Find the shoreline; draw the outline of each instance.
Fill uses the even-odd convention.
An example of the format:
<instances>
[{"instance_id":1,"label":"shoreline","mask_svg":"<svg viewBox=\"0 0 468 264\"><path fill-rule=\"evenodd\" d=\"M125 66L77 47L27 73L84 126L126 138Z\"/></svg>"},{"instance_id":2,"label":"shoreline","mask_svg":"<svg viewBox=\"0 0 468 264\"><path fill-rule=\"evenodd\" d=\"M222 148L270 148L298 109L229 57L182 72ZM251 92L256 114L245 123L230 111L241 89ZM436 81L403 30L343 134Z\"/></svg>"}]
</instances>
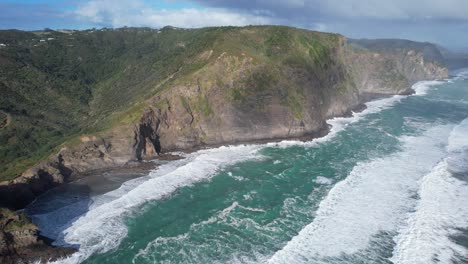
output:
<instances>
[{"instance_id":1,"label":"shoreline","mask_svg":"<svg viewBox=\"0 0 468 264\"><path fill-rule=\"evenodd\" d=\"M153 170L159 166L158 161L162 162L183 159L184 157L175 154L177 151L162 154L154 159L141 161L129 161L126 165L119 167L100 169L86 172L81 174L75 175L66 183L51 189L40 196L22 210L34 210L36 203L42 199L47 199L47 195L53 195L54 192L60 192L67 193L70 189L74 187L87 189L89 197L96 196L104 194L119 188L124 182L146 176ZM319 131L301 136L297 136L276 138L251 140L218 144L203 145L188 149L178 151L184 153L192 153L200 150L218 148L224 146L254 144L263 144L279 142L287 140L295 140L305 142L326 136L331 130L331 126L325 120L322 127ZM362 112L367 108L365 103L372 101L388 98L395 95L377 94L372 94L371 96L367 95L366 99L355 107L344 114L332 118L347 117L351 117L356 113ZM76 252L76 248L70 247L57 247L52 245L54 240L42 235L40 228L38 238L45 243L52 252L56 252L56 256L64 257L72 254ZM45 256L36 257L36 259L42 258L50 255L50 251L44 251Z\"/></svg>"},{"instance_id":2,"label":"shoreline","mask_svg":"<svg viewBox=\"0 0 468 264\"><path fill-rule=\"evenodd\" d=\"M212 149L226 146L253 145L258 145L272 143L277 143L290 140L295 141L306 142L327 136L331 132L332 125L327 124L328 118L323 124L320 130L300 136L292 136L249 140L235 141L216 144L206 144L197 146L190 148L177 150L163 153L152 159L148 159L140 161L130 161L126 164L122 166L92 170L87 172L73 175L66 183L53 188L41 195L35 200L26 206L25 209L34 204L36 200L47 195L47 194L56 190L72 184L90 186L85 182L91 179L97 179L104 176L109 175L123 176L127 175L128 180L135 179L146 175L153 170L157 169L159 166L158 162L170 162L170 161L183 159L185 158L174 153L184 153L188 154L203 150ZM366 95L366 100L344 114L329 118L345 118L350 117L367 109L366 103L391 97L399 94L391 95L374 93L370 95ZM109 188L104 192L99 192L96 194L102 194L117 189L118 188ZM404 95L409 95L414 94L414 89L412 92ZM17 211L25 210L21 209Z\"/></svg>"}]
</instances>

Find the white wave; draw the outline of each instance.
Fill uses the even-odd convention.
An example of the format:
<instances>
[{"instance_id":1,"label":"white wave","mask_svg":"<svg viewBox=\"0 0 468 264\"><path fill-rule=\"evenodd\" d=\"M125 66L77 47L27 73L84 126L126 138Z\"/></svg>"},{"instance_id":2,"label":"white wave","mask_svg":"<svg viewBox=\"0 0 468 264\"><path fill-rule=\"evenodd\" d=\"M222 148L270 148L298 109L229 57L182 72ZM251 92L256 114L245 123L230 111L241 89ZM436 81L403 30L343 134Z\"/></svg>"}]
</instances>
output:
<instances>
[{"instance_id":1,"label":"white wave","mask_svg":"<svg viewBox=\"0 0 468 264\"><path fill-rule=\"evenodd\" d=\"M417 137L401 137L402 151L384 158L358 164L346 179L336 184L319 206L314 221L302 230L268 261L272 263L302 263L319 262L327 257L338 257L344 254L351 254L356 253L367 248L371 239L381 231L395 231L399 223L404 221L407 211L414 206L412 196L418 189L418 182L445 154L445 147L451 126L438 126Z\"/></svg>"},{"instance_id":2,"label":"white wave","mask_svg":"<svg viewBox=\"0 0 468 264\"><path fill-rule=\"evenodd\" d=\"M352 117L346 117L334 118L328 121L327 121L332 127L328 137L333 137L337 133L345 128L350 124L354 123L360 120L364 117L368 115L380 112L393 106L407 96L396 95L391 97L372 101L366 103L366 109L360 112L353 113Z\"/></svg>"},{"instance_id":3,"label":"white wave","mask_svg":"<svg viewBox=\"0 0 468 264\"><path fill-rule=\"evenodd\" d=\"M38 214L31 216L34 223L40 227L41 235L53 239L57 239L60 235L63 230L72 222L82 214L85 213L91 201L86 200L82 200L77 202L61 208L52 212L43 214Z\"/></svg>"},{"instance_id":4,"label":"white wave","mask_svg":"<svg viewBox=\"0 0 468 264\"><path fill-rule=\"evenodd\" d=\"M312 147L329 140L336 136L337 133L345 129L349 125L358 121L368 115L380 112L393 106L404 98L409 96L395 95L390 97L376 100L365 103L366 107L363 111L357 112L353 112L351 117L337 117L326 120L331 127L331 128L328 134L323 137L317 138L311 141L305 142L294 140L284 140L280 142L268 143L265 146L272 147L280 147L285 148L293 146L300 145L307 147ZM433 86L445 83L444 81L419 81L411 87L415 90L415 96L422 96L426 94L429 89Z\"/></svg>"},{"instance_id":5,"label":"white wave","mask_svg":"<svg viewBox=\"0 0 468 264\"><path fill-rule=\"evenodd\" d=\"M453 173L458 174L467 174L468 172L468 118L460 123L452 132L449 138L449 144L447 148L451 155L447 158L448 170Z\"/></svg>"},{"instance_id":6,"label":"white wave","mask_svg":"<svg viewBox=\"0 0 468 264\"><path fill-rule=\"evenodd\" d=\"M318 176L315 181L315 183L319 184L328 185L332 184L334 182L330 179L322 176Z\"/></svg>"},{"instance_id":7,"label":"white wave","mask_svg":"<svg viewBox=\"0 0 468 264\"><path fill-rule=\"evenodd\" d=\"M66 229L83 214L106 203L112 202L113 200L117 199L151 178L151 175L130 180L125 182L117 189L104 194L84 199L76 196L77 201L66 206L57 209L53 211L41 214L36 214L32 215L33 220L40 228L41 234L47 237L58 241L54 242L58 245L63 245L67 244L60 235ZM153 177L159 175L167 174L179 167L187 163L187 160L178 160L172 162L170 166L161 166L161 168L157 174L153 174ZM57 199L66 199L61 197Z\"/></svg>"},{"instance_id":8,"label":"white wave","mask_svg":"<svg viewBox=\"0 0 468 264\"><path fill-rule=\"evenodd\" d=\"M419 193L420 199L415 212L411 213L405 226L399 231L399 235L395 238L396 246L394 250L393 256L390 260L394 263L405 264L450 263L455 253L461 256L468 256L468 250L452 241L449 236L457 234L456 228L468 228L468 185L452 176L448 171L446 161L442 161L423 179ZM438 261L433 261L436 257Z\"/></svg>"},{"instance_id":9,"label":"white wave","mask_svg":"<svg viewBox=\"0 0 468 264\"><path fill-rule=\"evenodd\" d=\"M426 95L432 86L434 86L446 83L445 81L421 81L419 82L418 82L412 86L412 89L415 90L415 95L422 96L422 95Z\"/></svg>"},{"instance_id":10,"label":"white wave","mask_svg":"<svg viewBox=\"0 0 468 264\"><path fill-rule=\"evenodd\" d=\"M127 235L127 229L122 220L136 208L149 201L162 199L169 196L180 188L208 179L223 167L250 159L260 158L258 151L261 147L252 145L243 145L241 146L222 147L214 149L204 150L188 155L185 161L179 161L184 165L169 163L162 166L157 170L151 173L151 178L132 189L122 193L122 189L114 192L121 196L109 202L101 204L93 208L73 223L64 233L64 237L56 242L59 246L61 243L81 245L79 251L68 258L57 262L62 263L79 263L95 253L103 253L115 248L119 245L121 240Z\"/></svg>"},{"instance_id":11,"label":"white wave","mask_svg":"<svg viewBox=\"0 0 468 264\"><path fill-rule=\"evenodd\" d=\"M459 79L468 78L468 68L462 68L464 69L460 69L453 72L452 74L455 75L455 79Z\"/></svg>"},{"instance_id":12,"label":"white wave","mask_svg":"<svg viewBox=\"0 0 468 264\"><path fill-rule=\"evenodd\" d=\"M447 148L449 152L457 152L465 150L468 146L468 118L464 119L460 124L456 126L450 135L449 140L449 144Z\"/></svg>"},{"instance_id":13,"label":"white wave","mask_svg":"<svg viewBox=\"0 0 468 264\"><path fill-rule=\"evenodd\" d=\"M468 147L468 117L454 128L450 134L447 147L448 157L438 164L427 176L423 178L419 192L420 199L415 211L409 214L407 222L399 231L399 235L395 239L396 245L391 261L400 264L418 264L435 263L434 258L438 259L440 263L449 263L455 254L468 257L468 250L451 241L450 236L457 234L457 228L468 228L468 184L454 177L449 171L468 171L459 169L466 166L467 161L465 152Z\"/></svg>"},{"instance_id":14,"label":"white wave","mask_svg":"<svg viewBox=\"0 0 468 264\"><path fill-rule=\"evenodd\" d=\"M377 113L385 109L388 109L407 96L396 95L391 97L368 102L365 104L367 108L360 112L353 112L351 117L338 117L327 120L327 122L331 127L329 133L323 137L317 138L311 141L304 142L296 140L286 140L279 142L266 144L267 147L278 147L285 148L298 145L306 147L312 147L317 146L317 144L323 143L328 141L335 137L340 131L344 130L347 126L360 120L366 116L372 114Z\"/></svg>"},{"instance_id":15,"label":"white wave","mask_svg":"<svg viewBox=\"0 0 468 264\"><path fill-rule=\"evenodd\" d=\"M270 230L269 227L261 225L249 218L244 219L240 219L231 216L232 212L237 209L260 213L267 213L264 210L241 205L236 201L227 207L219 211L207 219L200 222L191 224L188 232L172 237L159 237L148 243L144 249L139 250L139 253L135 255L132 261L135 264L141 262L141 259L145 259L149 262L159 263L158 260L155 260L153 254L159 251L166 246L170 247L175 243L184 245L184 255L185 259L184 263L188 262L197 263L208 263L208 260L198 254L198 250L201 248L212 247L219 247L216 245L199 244L188 241L194 233L197 233L201 229L211 224L216 223L230 226L236 229L243 228L247 225L256 229L266 230ZM221 247L225 246L221 239L219 246ZM218 261L214 261L211 263L218 263ZM168 253L166 251L162 250L164 253ZM163 263L170 262L171 261L167 261ZM178 252L180 254L182 250Z\"/></svg>"},{"instance_id":16,"label":"white wave","mask_svg":"<svg viewBox=\"0 0 468 264\"><path fill-rule=\"evenodd\" d=\"M378 112L392 106L406 96L397 96L391 97L366 103L367 108L363 112L353 113L352 117L333 118L327 121L332 125L331 131L324 137L316 139L310 142L288 141L277 143L270 143L263 145L254 145L230 147L222 147L217 149L205 150L186 155L186 159L162 165L158 170L152 173L150 179L137 180L126 183L121 188L94 199L89 212L74 222L64 233L64 237L58 240L55 244L80 244L79 252L60 262L67 263L78 263L87 258L92 254L105 252L118 246L121 240L127 233L126 227L122 223L122 218L130 213L132 209L150 200L157 200L168 196L178 188L209 178L224 166L236 163L245 160L258 157L257 151L264 147L287 147L293 145L314 146L319 143L325 142L333 138L338 132L367 115Z\"/></svg>"}]
</instances>

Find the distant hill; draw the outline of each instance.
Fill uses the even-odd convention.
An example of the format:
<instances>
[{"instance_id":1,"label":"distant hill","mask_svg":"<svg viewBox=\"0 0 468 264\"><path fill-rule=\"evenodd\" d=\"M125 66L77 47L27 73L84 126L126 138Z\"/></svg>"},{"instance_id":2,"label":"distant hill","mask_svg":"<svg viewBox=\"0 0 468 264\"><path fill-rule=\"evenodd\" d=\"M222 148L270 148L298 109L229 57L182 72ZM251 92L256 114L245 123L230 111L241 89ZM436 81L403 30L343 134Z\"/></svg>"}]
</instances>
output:
<instances>
[{"instance_id":1,"label":"distant hill","mask_svg":"<svg viewBox=\"0 0 468 264\"><path fill-rule=\"evenodd\" d=\"M468 53L450 51L450 50L441 46L432 43L424 42L417 42L408 40L396 39L349 39L349 43L361 47L379 52L394 52L397 50L413 50L423 53L425 60L434 61L442 64L453 70L456 69L468 67Z\"/></svg>"},{"instance_id":2,"label":"distant hill","mask_svg":"<svg viewBox=\"0 0 468 264\"><path fill-rule=\"evenodd\" d=\"M426 42L417 42L408 40L398 39L349 39L349 43L372 50L380 52L394 52L400 50L412 50L420 52L423 54L425 59L441 63L445 63L445 59L442 53L438 47L434 44Z\"/></svg>"},{"instance_id":3,"label":"distant hill","mask_svg":"<svg viewBox=\"0 0 468 264\"><path fill-rule=\"evenodd\" d=\"M439 47L445 59L445 63L449 69L454 70L464 68L468 68L468 51L452 51L442 47Z\"/></svg>"}]
</instances>

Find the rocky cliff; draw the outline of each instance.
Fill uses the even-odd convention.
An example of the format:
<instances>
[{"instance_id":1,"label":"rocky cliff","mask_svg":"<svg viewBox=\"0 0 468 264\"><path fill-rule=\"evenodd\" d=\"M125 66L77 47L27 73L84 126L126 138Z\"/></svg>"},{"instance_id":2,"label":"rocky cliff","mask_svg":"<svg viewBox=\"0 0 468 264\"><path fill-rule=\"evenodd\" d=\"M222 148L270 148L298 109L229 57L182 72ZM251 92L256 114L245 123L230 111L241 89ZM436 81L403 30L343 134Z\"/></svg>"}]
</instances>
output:
<instances>
[{"instance_id":1,"label":"rocky cliff","mask_svg":"<svg viewBox=\"0 0 468 264\"><path fill-rule=\"evenodd\" d=\"M160 151L188 150L199 147L265 140L273 140L321 135L327 131L326 119L347 114L368 99L368 95L408 94L412 83L419 80L443 78L449 74L439 63L427 59L422 52L410 49L377 51L348 44L343 36L282 27L246 27L240 28L205 29L197 33L173 32L177 29L165 29L171 37L187 34L192 37L183 40L177 39L172 44L182 55L178 65L162 77L151 77L151 66L145 76L127 89L145 91L122 110L111 112L100 107L103 99L112 95L133 98L130 92L111 94L112 89L121 89L127 79L111 78L96 88L88 115L87 126L102 123L110 124L96 132L90 130L61 145L50 157L32 167L13 180L0 184L0 200L3 206L22 208L43 192L76 176L93 170L121 166L133 161L155 158ZM138 65L138 60L123 68L122 74L133 73ZM197 39L195 34L212 34L206 39ZM167 33L163 31L147 33L159 36Z\"/></svg>"},{"instance_id":2,"label":"rocky cliff","mask_svg":"<svg viewBox=\"0 0 468 264\"><path fill-rule=\"evenodd\" d=\"M407 94L411 93L411 86L416 82L422 80L446 78L449 71L438 62L426 59L423 53L408 49L388 50L384 52L378 52L353 46L350 46L351 53L349 53L348 60L354 80L359 90L361 95L372 94L379 94L383 95L396 94Z\"/></svg>"}]
</instances>

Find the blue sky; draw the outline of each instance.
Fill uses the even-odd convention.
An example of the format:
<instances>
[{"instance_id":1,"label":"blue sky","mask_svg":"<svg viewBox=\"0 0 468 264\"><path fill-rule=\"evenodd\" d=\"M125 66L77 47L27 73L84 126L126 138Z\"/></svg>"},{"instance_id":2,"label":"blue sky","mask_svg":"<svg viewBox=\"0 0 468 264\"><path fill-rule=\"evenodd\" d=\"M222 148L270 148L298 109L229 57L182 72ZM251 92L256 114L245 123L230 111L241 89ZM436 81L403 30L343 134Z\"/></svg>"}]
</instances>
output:
<instances>
[{"instance_id":1,"label":"blue sky","mask_svg":"<svg viewBox=\"0 0 468 264\"><path fill-rule=\"evenodd\" d=\"M468 48L468 0L288 0L89 0L0 0L0 29L14 28L28 30L42 29L46 27L57 29L67 28L78 29L108 27L137 26L161 27L168 25L183 27L195 27L233 25L239 26L254 24L281 24L322 31L335 32L354 38L403 38L421 41L435 42L451 48Z\"/></svg>"}]
</instances>

